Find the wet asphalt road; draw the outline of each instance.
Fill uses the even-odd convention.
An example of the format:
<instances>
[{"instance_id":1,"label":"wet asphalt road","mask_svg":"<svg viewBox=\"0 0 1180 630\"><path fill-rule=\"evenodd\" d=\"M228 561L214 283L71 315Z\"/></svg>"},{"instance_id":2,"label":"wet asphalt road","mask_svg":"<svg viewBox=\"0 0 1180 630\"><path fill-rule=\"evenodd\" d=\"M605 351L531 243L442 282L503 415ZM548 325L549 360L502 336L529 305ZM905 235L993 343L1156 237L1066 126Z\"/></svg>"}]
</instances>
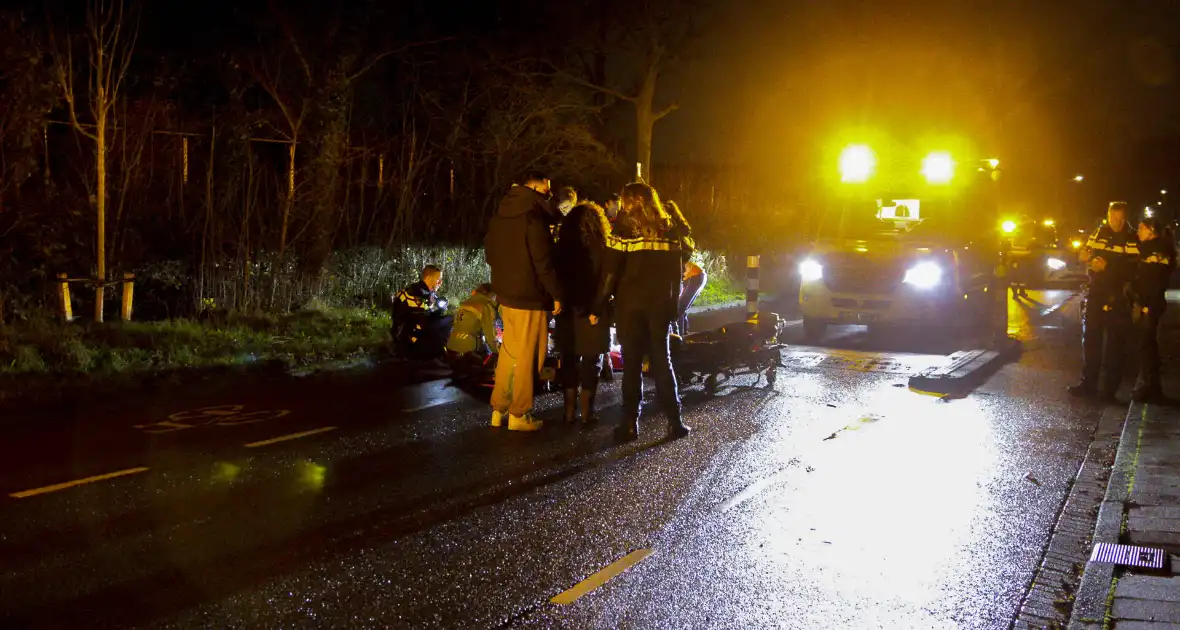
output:
<instances>
[{"instance_id":1,"label":"wet asphalt road","mask_svg":"<svg viewBox=\"0 0 1180 630\"><path fill-rule=\"evenodd\" d=\"M430 396L455 403L409 412L431 400L396 395L376 370L264 381L247 391L215 386L75 411L79 416L6 431L0 450L0 625L7 627L168 627L975 628L1005 627L1016 613L1102 409L1065 396L1078 364L1076 301L1069 292L1046 292L1010 309L1026 352L967 397L943 401L907 390L906 377L959 347L929 334L871 336L855 327L832 329L819 346L792 346L773 390L742 376L710 400L695 386L684 393L691 437L665 444L659 415L646 417L639 442L613 446L610 423L618 418L618 383L603 388L604 424L583 430L553 424L538 434L512 434L486 427L486 407L455 391L435 390ZM589 577L623 559L637 563L611 580ZM572 588L589 591L568 606L549 601ZM214 414L174 413L212 406ZM541 403L556 412L556 394Z\"/></svg>"}]
</instances>

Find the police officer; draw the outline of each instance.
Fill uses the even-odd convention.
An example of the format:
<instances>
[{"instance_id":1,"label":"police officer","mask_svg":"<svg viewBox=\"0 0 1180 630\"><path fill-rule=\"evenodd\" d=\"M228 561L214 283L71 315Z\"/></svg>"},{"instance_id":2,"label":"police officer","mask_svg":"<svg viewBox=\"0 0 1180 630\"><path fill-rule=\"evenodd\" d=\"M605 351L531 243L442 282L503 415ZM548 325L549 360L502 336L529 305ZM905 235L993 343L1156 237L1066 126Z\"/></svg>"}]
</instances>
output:
<instances>
[{"instance_id":1,"label":"police officer","mask_svg":"<svg viewBox=\"0 0 1180 630\"><path fill-rule=\"evenodd\" d=\"M590 320L595 326L604 313L607 296L614 294L615 319L621 341L624 362L623 391L623 420L614 435L620 441L634 440L638 434L638 420L642 404L642 365L645 354L649 359L658 398L668 419L668 437L673 439L687 435L690 429L682 423L680 400L670 355L669 337L676 315L683 267L686 257L692 254L691 238L677 223L664 207L655 189L645 183L632 183L624 188L617 230L607 235L608 252L605 263L606 275Z\"/></svg>"},{"instance_id":2,"label":"police officer","mask_svg":"<svg viewBox=\"0 0 1180 630\"><path fill-rule=\"evenodd\" d=\"M1162 390L1160 382L1160 363L1157 332L1160 320L1166 309L1165 294L1176 263L1175 245L1171 236L1160 219L1143 218L1138 226L1139 256L1134 282L1134 309L1132 313L1139 350L1139 373L1131 398L1140 402L1162 399Z\"/></svg>"},{"instance_id":3,"label":"police officer","mask_svg":"<svg viewBox=\"0 0 1180 630\"><path fill-rule=\"evenodd\" d=\"M392 335L395 348L400 355L420 359L439 359L444 351L448 333L451 326L451 317L446 316L446 301L438 297L437 292L442 283L442 270L433 264L423 267L419 281L408 286L393 296L392 323Z\"/></svg>"},{"instance_id":4,"label":"police officer","mask_svg":"<svg viewBox=\"0 0 1180 630\"><path fill-rule=\"evenodd\" d=\"M1127 220L1127 203L1117 201L1109 203L1106 221L1091 234L1079 255L1080 261L1089 265L1089 281L1082 307L1083 349L1083 368L1081 382L1068 389L1072 395L1083 397L1099 396L1108 401L1113 401L1122 380L1126 337L1131 325L1130 287L1139 255L1138 242L1135 231ZM1101 384L1098 378L1105 367Z\"/></svg>"}]
</instances>

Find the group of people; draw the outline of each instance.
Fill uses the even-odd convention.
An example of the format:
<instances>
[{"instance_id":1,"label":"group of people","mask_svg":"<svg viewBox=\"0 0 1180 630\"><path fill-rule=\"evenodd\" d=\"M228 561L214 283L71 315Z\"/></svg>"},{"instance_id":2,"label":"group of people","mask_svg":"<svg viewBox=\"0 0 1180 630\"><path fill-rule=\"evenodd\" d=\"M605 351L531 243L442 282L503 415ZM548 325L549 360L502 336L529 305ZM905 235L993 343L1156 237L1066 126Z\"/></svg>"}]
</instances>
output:
<instances>
[{"instance_id":1,"label":"group of people","mask_svg":"<svg viewBox=\"0 0 1180 630\"><path fill-rule=\"evenodd\" d=\"M611 322L615 325L623 354L623 418L615 433L621 441L636 439L642 402L642 365L647 358L671 438L687 435L690 429L683 423L677 383L671 364L669 337L681 316L682 283L694 249L690 226L674 202L662 202L656 190L646 183L630 183L603 207L591 201L579 201L570 189L562 189L554 201L549 179L537 173L509 190L491 221L485 243L486 258L491 270L491 284L499 303L503 329L491 402L491 424L517 431L536 431L543 423L533 415L533 385L538 366L546 358L550 315L555 318L554 339L560 358L559 378L564 392L564 420L594 421L596 393L604 356L609 352Z\"/></svg>"},{"instance_id":2,"label":"group of people","mask_svg":"<svg viewBox=\"0 0 1180 630\"><path fill-rule=\"evenodd\" d=\"M1173 230L1157 217L1143 217L1135 230L1128 220L1127 203L1113 202L1108 205L1107 220L1090 235L1080 253L1081 261L1089 266L1089 282L1082 307L1083 369L1081 382L1069 389L1071 394L1081 397L1099 397L1112 402L1122 381L1127 337L1133 332L1137 339L1139 371L1132 393L1134 401L1160 400L1163 396L1160 378L1160 360L1157 335L1160 320L1166 308L1165 294L1176 263L1176 246Z\"/></svg>"},{"instance_id":3,"label":"group of people","mask_svg":"<svg viewBox=\"0 0 1180 630\"><path fill-rule=\"evenodd\" d=\"M670 357L670 334L688 334L687 311L707 283L707 273L690 259L695 249L689 224L674 201L662 201L656 190L646 183L632 183L601 205L581 199L571 187L552 192L549 179L536 173L508 190L490 224L485 243L486 260L491 270L491 282L477 287L451 317L437 292L442 282L442 269L432 265L424 267L420 280L393 296L393 339L400 353L410 358L434 359L448 352L452 360L496 354L491 425L515 431L538 431L544 422L533 415L535 379L548 354L551 317L554 323L553 338L559 357L558 379L564 392L564 421L589 423L597 420L595 403L600 376L610 370L611 325L615 326L623 357L623 419L615 434L622 441L636 439L642 402L642 367L646 358L672 438L689 434L682 420L678 388ZM502 330L497 343L497 322Z\"/></svg>"}]
</instances>

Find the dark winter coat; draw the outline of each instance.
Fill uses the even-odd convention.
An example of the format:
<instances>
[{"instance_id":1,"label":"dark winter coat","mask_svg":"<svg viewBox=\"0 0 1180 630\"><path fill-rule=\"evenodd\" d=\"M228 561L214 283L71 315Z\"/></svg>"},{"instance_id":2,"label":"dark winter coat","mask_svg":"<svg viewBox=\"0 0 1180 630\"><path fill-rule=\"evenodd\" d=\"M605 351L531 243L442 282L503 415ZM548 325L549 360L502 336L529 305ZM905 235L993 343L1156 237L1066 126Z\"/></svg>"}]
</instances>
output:
<instances>
[{"instance_id":1,"label":"dark winter coat","mask_svg":"<svg viewBox=\"0 0 1180 630\"><path fill-rule=\"evenodd\" d=\"M550 230L553 213L546 198L529 187L514 185L501 202L496 215L491 220L485 242L486 260L491 269L491 284L501 306L523 310L552 310L554 300L562 300L562 292L552 261L552 238Z\"/></svg>"},{"instance_id":2,"label":"dark winter coat","mask_svg":"<svg viewBox=\"0 0 1180 630\"><path fill-rule=\"evenodd\" d=\"M1174 247L1163 236L1146 241L1139 242L1139 257L1133 285L1136 304L1141 307L1147 307L1161 315L1167 306L1165 296L1176 263Z\"/></svg>"},{"instance_id":3,"label":"dark winter coat","mask_svg":"<svg viewBox=\"0 0 1180 630\"><path fill-rule=\"evenodd\" d=\"M602 289L605 277L606 236L609 232L609 226L603 210L594 204L584 203L575 207L562 221L554 254L555 266L564 294L563 313L557 317L555 340L561 353L576 356L593 357L609 351L609 321L601 321L596 325L590 325L589 316L594 310L595 301Z\"/></svg>"}]
</instances>

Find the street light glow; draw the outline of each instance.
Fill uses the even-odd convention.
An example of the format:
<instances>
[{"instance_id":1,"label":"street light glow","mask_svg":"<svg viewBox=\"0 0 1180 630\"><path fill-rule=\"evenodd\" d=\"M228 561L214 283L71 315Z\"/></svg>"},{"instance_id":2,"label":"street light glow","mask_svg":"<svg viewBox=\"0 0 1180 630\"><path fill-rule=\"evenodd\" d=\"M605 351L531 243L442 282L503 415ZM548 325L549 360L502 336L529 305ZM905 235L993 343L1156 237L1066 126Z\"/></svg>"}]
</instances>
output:
<instances>
[{"instance_id":1,"label":"street light glow","mask_svg":"<svg viewBox=\"0 0 1180 630\"><path fill-rule=\"evenodd\" d=\"M1055 221L1052 219L1045 219L1042 224L1046 227L1051 227L1055 226Z\"/></svg>"},{"instance_id":2,"label":"street light glow","mask_svg":"<svg viewBox=\"0 0 1180 630\"><path fill-rule=\"evenodd\" d=\"M1014 221L1010 220L1005 220L1001 225L1002 231L1006 233L1013 233L1016 229L1017 225Z\"/></svg>"},{"instance_id":3,"label":"street light glow","mask_svg":"<svg viewBox=\"0 0 1180 630\"><path fill-rule=\"evenodd\" d=\"M989 165L993 170L999 167L1000 160L995 158L991 158L986 160L985 160Z\"/></svg>"},{"instance_id":4,"label":"street light glow","mask_svg":"<svg viewBox=\"0 0 1180 630\"><path fill-rule=\"evenodd\" d=\"M839 160L839 168L842 181L850 183L863 183L873 174L876 164L876 158L872 150L867 145L850 145L842 151Z\"/></svg>"},{"instance_id":5,"label":"street light glow","mask_svg":"<svg viewBox=\"0 0 1180 630\"><path fill-rule=\"evenodd\" d=\"M1073 181L1077 182L1081 182L1084 180L1084 176L1080 174L1076 175L1073 179Z\"/></svg>"},{"instance_id":6,"label":"street light glow","mask_svg":"<svg viewBox=\"0 0 1180 630\"><path fill-rule=\"evenodd\" d=\"M1161 189L1160 193L1162 194L1160 195L1165 195L1167 194L1167 190L1165 189Z\"/></svg>"}]
</instances>

